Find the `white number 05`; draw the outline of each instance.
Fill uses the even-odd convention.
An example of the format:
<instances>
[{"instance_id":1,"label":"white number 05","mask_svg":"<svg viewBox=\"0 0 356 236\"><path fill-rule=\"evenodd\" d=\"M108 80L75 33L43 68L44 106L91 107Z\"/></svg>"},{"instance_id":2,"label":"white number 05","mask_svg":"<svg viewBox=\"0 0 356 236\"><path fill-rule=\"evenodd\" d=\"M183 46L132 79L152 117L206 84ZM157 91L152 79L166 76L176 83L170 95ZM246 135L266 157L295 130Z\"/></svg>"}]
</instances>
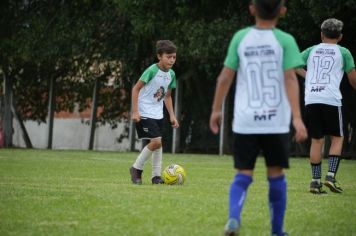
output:
<instances>
[{"instance_id":1,"label":"white number 05","mask_svg":"<svg viewBox=\"0 0 356 236\"><path fill-rule=\"evenodd\" d=\"M256 63L249 63L246 68L247 79L249 99L249 106L252 108L261 108L264 104L271 108L276 107L280 104L281 100L281 86L279 78L278 80L277 62L262 62L260 65Z\"/></svg>"}]
</instances>

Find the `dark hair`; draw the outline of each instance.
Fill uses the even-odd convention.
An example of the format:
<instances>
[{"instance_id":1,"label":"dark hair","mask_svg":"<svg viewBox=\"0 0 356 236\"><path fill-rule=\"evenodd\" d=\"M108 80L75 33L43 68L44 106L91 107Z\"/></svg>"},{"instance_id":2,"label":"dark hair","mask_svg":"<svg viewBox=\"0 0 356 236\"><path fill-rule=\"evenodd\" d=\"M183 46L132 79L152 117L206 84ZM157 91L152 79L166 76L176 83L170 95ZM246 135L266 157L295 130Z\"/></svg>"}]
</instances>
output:
<instances>
[{"instance_id":1,"label":"dark hair","mask_svg":"<svg viewBox=\"0 0 356 236\"><path fill-rule=\"evenodd\" d=\"M164 53L170 54L172 53L176 53L177 49L176 45L171 41L169 40L158 40L156 44L156 53L160 55L162 55Z\"/></svg>"},{"instance_id":2,"label":"dark hair","mask_svg":"<svg viewBox=\"0 0 356 236\"><path fill-rule=\"evenodd\" d=\"M257 13L258 16L262 19L267 20L271 20L275 19L278 15L281 8L284 4L284 0L252 0L252 2L255 6Z\"/></svg>"},{"instance_id":3,"label":"dark hair","mask_svg":"<svg viewBox=\"0 0 356 236\"><path fill-rule=\"evenodd\" d=\"M338 39L341 34L343 26L343 22L339 20L334 18L331 18L324 21L321 26L321 31L325 37L332 39Z\"/></svg>"}]
</instances>

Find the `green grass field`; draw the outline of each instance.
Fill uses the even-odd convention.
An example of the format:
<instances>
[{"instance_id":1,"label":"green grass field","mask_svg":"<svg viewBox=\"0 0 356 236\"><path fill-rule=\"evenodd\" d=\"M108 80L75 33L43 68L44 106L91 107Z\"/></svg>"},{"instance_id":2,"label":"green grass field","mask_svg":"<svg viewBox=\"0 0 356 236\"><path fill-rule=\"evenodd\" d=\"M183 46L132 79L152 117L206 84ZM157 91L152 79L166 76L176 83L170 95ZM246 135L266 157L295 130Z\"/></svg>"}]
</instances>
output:
<instances>
[{"instance_id":1,"label":"green grass field","mask_svg":"<svg viewBox=\"0 0 356 236\"><path fill-rule=\"evenodd\" d=\"M131 184L128 170L136 157L137 153L75 151L22 150L18 149L0 149L0 235L95 235L162 236L171 235L184 236L221 235L227 216L228 191L234 172L230 155L222 157L214 155L164 154L163 166L173 163L181 164L187 171L187 182L182 186L151 186L150 181L150 162L145 166L143 184L138 186ZM284 229L292 235L345 236L356 235L356 161L343 160L340 165L338 178L345 191L341 194L330 193L323 196L312 195L308 191L310 176L310 167L307 159L291 159L291 168L287 171L288 189L288 203ZM249 189L242 217L241 235L269 235L270 226L267 199L267 186L263 159L258 159L254 182ZM322 172L326 173L326 160Z\"/></svg>"}]
</instances>

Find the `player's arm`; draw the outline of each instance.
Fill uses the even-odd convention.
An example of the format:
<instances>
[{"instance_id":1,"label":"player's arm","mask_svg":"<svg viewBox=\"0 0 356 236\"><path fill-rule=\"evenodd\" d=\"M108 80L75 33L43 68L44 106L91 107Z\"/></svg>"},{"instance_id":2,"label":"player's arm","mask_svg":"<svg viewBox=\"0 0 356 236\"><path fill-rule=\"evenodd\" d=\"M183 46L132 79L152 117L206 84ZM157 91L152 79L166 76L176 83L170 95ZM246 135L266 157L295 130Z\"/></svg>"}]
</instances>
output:
<instances>
[{"instance_id":1,"label":"player's arm","mask_svg":"<svg viewBox=\"0 0 356 236\"><path fill-rule=\"evenodd\" d=\"M308 48L302 52L300 53L303 63L306 64L308 60L310 53L313 48L314 47L310 47ZM306 75L307 71L302 67L300 67L295 69L295 73L296 73L300 76L304 78L306 78Z\"/></svg>"},{"instance_id":2,"label":"player's arm","mask_svg":"<svg viewBox=\"0 0 356 236\"><path fill-rule=\"evenodd\" d=\"M297 78L295 73L295 69L289 69L284 72L285 78L285 82L286 90L289 102L291 107L292 113L292 121L295 131L295 138L297 142L302 141L307 138L307 131L302 120L300 109L299 96L299 86Z\"/></svg>"},{"instance_id":3,"label":"player's arm","mask_svg":"<svg viewBox=\"0 0 356 236\"><path fill-rule=\"evenodd\" d=\"M164 99L164 103L166 107L170 117L170 121L173 128L178 128L179 126L179 124L176 118L173 107L172 96L171 97L172 90L170 89L168 89Z\"/></svg>"},{"instance_id":4,"label":"player's arm","mask_svg":"<svg viewBox=\"0 0 356 236\"><path fill-rule=\"evenodd\" d=\"M138 122L140 121L140 117L138 109L138 99L139 91L143 88L145 84L143 81L139 80L137 82L132 89L132 111L131 118L134 122Z\"/></svg>"},{"instance_id":5,"label":"player's arm","mask_svg":"<svg viewBox=\"0 0 356 236\"><path fill-rule=\"evenodd\" d=\"M228 67L225 66L218 77L217 82L215 93L210 120L210 128L213 133L217 134L219 131L219 127L221 119L221 107L224 99L228 92L230 88L236 72L232 69Z\"/></svg>"},{"instance_id":6,"label":"player's arm","mask_svg":"<svg viewBox=\"0 0 356 236\"><path fill-rule=\"evenodd\" d=\"M350 72L347 73L347 76L350 83L353 88L356 89L356 72L354 67Z\"/></svg>"},{"instance_id":7,"label":"player's arm","mask_svg":"<svg viewBox=\"0 0 356 236\"><path fill-rule=\"evenodd\" d=\"M306 70L303 68L299 68L295 69L295 72L300 76L304 78L306 77Z\"/></svg>"}]
</instances>

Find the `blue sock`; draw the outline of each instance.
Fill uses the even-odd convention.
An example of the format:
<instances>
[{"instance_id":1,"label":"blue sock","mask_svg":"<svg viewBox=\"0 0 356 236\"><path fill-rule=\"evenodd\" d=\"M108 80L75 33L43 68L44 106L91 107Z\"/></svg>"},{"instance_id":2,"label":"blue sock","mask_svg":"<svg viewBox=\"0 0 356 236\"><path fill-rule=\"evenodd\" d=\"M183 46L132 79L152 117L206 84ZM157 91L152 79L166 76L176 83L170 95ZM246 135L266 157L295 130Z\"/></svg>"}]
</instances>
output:
<instances>
[{"instance_id":1,"label":"blue sock","mask_svg":"<svg viewBox=\"0 0 356 236\"><path fill-rule=\"evenodd\" d=\"M283 235L283 224L286 207L287 197L287 185L286 180L284 175L276 177L268 177L269 185L269 201L271 217L272 230L272 234L281 235Z\"/></svg>"},{"instance_id":2,"label":"blue sock","mask_svg":"<svg viewBox=\"0 0 356 236\"><path fill-rule=\"evenodd\" d=\"M235 177L232 183L231 184L229 198L229 219L233 218L237 220L240 225L240 219L241 211L243 206L247 191L248 186L252 183L252 177L240 173L235 176Z\"/></svg>"}]
</instances>

